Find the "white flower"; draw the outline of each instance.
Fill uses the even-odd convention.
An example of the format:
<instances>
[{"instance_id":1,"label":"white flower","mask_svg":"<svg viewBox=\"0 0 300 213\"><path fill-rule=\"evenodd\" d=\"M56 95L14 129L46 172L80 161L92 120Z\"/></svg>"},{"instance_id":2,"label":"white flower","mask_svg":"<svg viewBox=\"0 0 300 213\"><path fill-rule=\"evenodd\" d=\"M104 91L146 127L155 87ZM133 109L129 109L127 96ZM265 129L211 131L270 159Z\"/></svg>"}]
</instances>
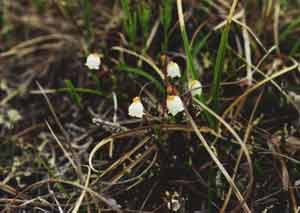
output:
<instances>
[{"instance_id":1,"label":"white flower","mask_svg":"<svg viewBox=\"0 0 300 213\"><path fill-rule=\"evenodd\" d=\"M176 212L180 209L181 205L180 206L180 201L178 199L174 199L172 198L167 204L168 209Z\"/></svg>"},{"instance_id":2,"label":"white flower","mask_svg":"<svg viewBox=\"0 0 300 213\"><path fill-rule=\"evenodd\" d=\"M173 193L171 197L169 192L166 192L166 194L168 198L169 199L170 199L167 204L168 209L176 212L181 208L180 198L178 193L176 192Z\"/></svg>"},{"instance_id":3,"label":"white flower","mask_svg":"<svg viewBox=\"0 0 300 213\"><path fill-rule=\"evenodd\" d=\"M100 55L96 53L91 53L93 54L88 55L88 57L87 57L85 65L90 69L93 70L91 69L98 70L99 68L101 63L100 56Z\"/></svg>"},{"instance_id":4,"label":"white flower","mask_svg":"<svg viewBox=\"0 0 300 213\"><path fill-rule=\"evenodd\" d=\"M192 96L201 95L202 93L202 86L201 82L200 82L197 80L190 80L188 83L188 87L192 95Z\"/></svg>"},{"instance_id":5,"label":"white flower","mask_svg":"<svg viewBox=\"0 0 300 213\"><path fill-rule=\"evenodd\" d=\"M177 77L181 77L180 69L177 63L176 63L172 61L168 63L167 68L167 76L173 78Z\"/></svg>"},{"instance_id":6,"label":"white flower","mask_svg":"<svg viewBox=\"0 0 300 213\"><path fill-rule=\"evenodd\" d=\"M167 106L168 112L174 116L178 113L185 110L184 109L183 103L180 98L179 96L174 96L170 95L168 96L167 97Z\"/></svg>"},{"instance_id":7,"label":"white flower","mask_svg":"<svg viewBox=\"0 0 300 213\"><path fill-rule=\"evenodd\" d=\"M144 114L144 107L139 97L135 97L132 102L128 109L128 112L129 116L133 117L142 118Z\"/></svg>"},{"instance_id":8,"label":"white flower","mask_svg":"<svg viewBox=\"0 0 300 213\"><path fill-rule=\"evenodd\" d=\"M10 121L13 123L18 121L22 119L22 117L18 111L14 109L9 109L7 113L9 120Z\"/></svg>"}]
</instances>

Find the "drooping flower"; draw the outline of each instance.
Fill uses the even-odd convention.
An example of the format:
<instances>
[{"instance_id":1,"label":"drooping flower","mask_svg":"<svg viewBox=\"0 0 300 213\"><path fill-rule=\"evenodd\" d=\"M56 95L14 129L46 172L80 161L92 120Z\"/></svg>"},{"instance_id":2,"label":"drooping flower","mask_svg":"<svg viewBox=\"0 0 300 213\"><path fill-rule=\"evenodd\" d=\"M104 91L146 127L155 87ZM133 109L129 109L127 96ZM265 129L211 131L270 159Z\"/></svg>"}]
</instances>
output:
<instances>
[{"instance_id":1,"label":"drooping flower","mask_svg":"<svg viewBox=\"0 0 300 213\"><path fill-rule=\"evenodd\" d=\"M190 80L188 83L188 87L192 95L192 96L201 95L202 93L202 85L200 81L196 80Z\"/></svg>"},{"instance_id":2,"label":"drooping flower","mask_svg":"<svg viewBox=\"0 0 300 213\"><path fill-rule=\"evenodd\" d=\"M172 78L181 77L181 74L180 69L178 64L172 61L170 61L167 66L167 76Z\"/></svg>"},{"instance_id":3,"label":"drooping flower","mask_svg":"<svg viewBox=\"0 0 300 213\"><path fill-rule=\"evenodd\" d=\"M180 201L181 199L178 193L176 192L174 192L171 196L170 194L167 190L166 195L168 199L167 206L169 210L176 212L181 208L181 203Z\"/></svg>"},{"instance_id":4,"label":"drooping flower","mask_svg":"<svg viewBox=\"0 0 300 213\"><path fill-rule=\"evenodd\" d=\"M168 112L174 116L178 113L184 111L184 108L183 103L180 97L175 95L170 95L168 96L167 97L167 106Z\"/></svg>"},{"instance_id":5,"label":"drooping flower","mask_svg":"<svg viewBox=\"0 0 300 213\"><path fill-rule=\"evenodd\" d=\"M96 53L91 53L93 54L89 54L86 60L86 63L85 64L89 69L94 70L98 70L100 66L101 62L100 55Z\"/></svg>"},{"instance_id":6,"label":"drooping flower","mask_svg":"<svg viewBox=\"0 0 300 213\"><path fill-rule=\"evenodd\" d=\"M132 117L142 118L144 114L144 107L139 97L135 97L130 105L128 109L128 115Z\"/></svg>"},{"instance_id":7,"label":"drooping flower","mask_svg":"<svg viewBox=\"0 0 300 213\"><path fill-rule=\"evenodd\" d=\"M181 207L180 201L178 199L174 199L172 198L167 204L168 209L172 211L177 212Z\"/></svg>"}]
</instances>

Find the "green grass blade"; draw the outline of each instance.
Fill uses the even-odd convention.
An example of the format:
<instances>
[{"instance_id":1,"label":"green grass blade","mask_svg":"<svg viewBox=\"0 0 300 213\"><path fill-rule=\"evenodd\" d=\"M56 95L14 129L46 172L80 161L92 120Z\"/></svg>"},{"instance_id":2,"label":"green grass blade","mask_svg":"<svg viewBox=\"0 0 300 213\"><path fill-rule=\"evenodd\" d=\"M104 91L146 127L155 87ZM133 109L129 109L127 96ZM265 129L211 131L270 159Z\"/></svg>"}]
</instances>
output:
<instances>
[{"instance_id":1,"label":"green grass blade","mask_svg":"<svg viewBox=\"0 0 300 213\"><path fill-rule=\"evenodd\" d=\"M182 4L181 0L177 0L177 6L179 22L181 32L181 36L183 40L184 47L187 58L187 79L194 79L198 80L199 76L194 64L193 57L192 49L190 45L187 33L185 27L183 13L182 8ZM204 110L204 115L208 122L211 127L214 127L214 119L209 113ZM206 99L202 94L201 96L197 96L197 100L206 105Z\"/></svg>"},{"instance_id":2,"label":"green grass blade","mask_svg":"<svg viewBox=\"0 0 300 213\"><path fill-rule=\"evenodd\" d=\"M41 15L45 10L45 4L44 0L32 0L32 2L34 6L38 11Z\"/></svg>"},{"instance_id":3,"label":"green grass blade","mask_svg":"<svg viewBox=\"0 0 300 213\"><path fill-rule=\"evenodd\" d=\"M172 18L173 0L164 0L163 2L162 0L162 5L160 9L160 20L162 24L164 36L164 39L162 45L162 49L163 51L167 50L168 46L168 37L169 39L168 33L171 25L172 19Z\"/></svg>"},{"instance_id":4,"label":"green grass blade","mask_svg":"<svg viewBox=\"0 0 300 213\"><path fill-rule=\"evenodd\" d=\"M136 41L137 33L137 12L130 9L130 4L129 0L121 0L121 6L123 11L125 15L123 22L124 29L129 39L130 44L133 46L134 42Z\"/></svg>"},{"instance_id":5,"label":"green grass blade","mask_svg":"<svg viewBox=\"0 0 300 213\"><path fill-rule=\"evenodd\" d=\"M85 40L89 49L90 46L92 41L92 33L93 35L92 28L93 30L92 25L91 15L92 13L92 6L90 0L84 0L83 3L83 15L85 31Z\"/></svg>"},{"instance_id":6,"label":"green grass blade","mask_svg":"<svg viewBox=\"0 0 300 213\"><path fill-rule=\"evenodd\" d=\"M300 20L294 20L290 22L284 31L280 33L279 40L281 41L285 41L287 39L288 35L290 35L293 31L294 30L298 30L295 28L299 28L300 26Z\"/></svg>"},{"instance_id":7,"label":"green grass blade","mask_svg":"<svg viewBox=\"0 0 300 213\"><path fill-rule=\"evenodd\" d=\"M65 80L65 83L68 89L68 92L71 97L71 98L75 103L77 106L81 106L81 97L76 93L75 88L71 81L72 80Z\"/></svg>"},{"instance_id":8,"label":"green grass blade","mask_svg":"<svg viewBox=\"0 0 300 213\"><path fill-rule=\"evenodd\" d=\"M134 74L134 75L141 76L145 78L154 84L157 89L158 89L160 93L164 95L165 94L165 90L161 82L156 79L149 74L145 71L141 69L137 68L130 67L124 64L121 64L118 68L118 70L123 71Z\"/></svg>"},{"instance_id":9,"label":"green grass blade","mask_svg":"<svg viewBox=\"0 0 300 213\"><path fill-rule=\"evenodd\" d=\"M105 94L97 90L86 88L76 88L76 87L72 89L74 92L79 93L94 95L102 97L106 97L108 95L106 94ZM69 93L70 89L71 88L66 87L65 88L51 89L45 89L45 93L47 94L50 93ZM40 91L36 92L38 91L33 91L32 94L40 94Z\"/></svg>"},{"instance_id":10,"label":"green grass blade","mask_svg":"<svg viewBox=\"0 0 300 213\"><path fill-rule=\"evenodd\" d=\"M93 89L85 88L73 88L72 90L77 93L83 93L88 94L95 95L103 97L106 96L105 94L99 91ZM69 92L70 89L68 88L60 88L52 91L57 92L63 93L64 92Z\"/></svg>"},{"instance_id":11,"label":"green grass blade","mask_svg":"<svg viewBox=\"0 0 300 213\"><path fill-rule=\"evenodd\" d=\"M199 52L200 52L207 42L209 38L211 35L211 33L207 33L207 34L193 45L192 50L192 56L194 59Z\"/></svg>"},{"instance_id":12,"label":"green grass blade","mask_svg":"<svg viewBox=\"0 0 300 213\"><path fill-rule=\"evenodd\" d=\"M198 73L195 67L193 60L192 52L190 46L187 33L184 27L181 32L181 34L183 41L185 51L187 58L187 68L188 72L190 75L192 79L198 79Z\"/></svg>"},{"instance_id":13,"label":"green grass blade","mask_svg":"<svg viewBox=\"0 0 300 213\"><path fill-rule=\"evenodd\" d=\"M187 55L187 79L197 79L198 81L198 73L195 67L194 63L191 49L188 37L185 26L184 19L183 11L182 6L182 2L181 0L177 0L177 10L179 23L181 34L181 36L183 41L186 57Z\"/></svg>"},{"instance_id":14,"label":"green grass blade","mask_svg":"<svg viewBox=\"0 0 300 213\"><path fill-rule=\"evenodd\" d=\"M231 25L227 24L224 29L221 36L221 40L219 46L217 54L217 56L213 72L213 82L211 92L212 104L212 108L216 111L218 111L219 107L219 101L220 85L222 77L222 74L224 66L224 60L227 46L228 42L229 32L230 26Z\"/></svg>"},{"instance_id":15,"label":"green grass blade","mask_svg":"<svg viewBox=\"0 0 300 213\"><path fill-rule=\"evenodd\" d=\"M150 30L150 25L151 11L150 4L149 6L146 2L142 1L142 2L138 9L138 15L139 23L140 23L143 34L143 41L145 45L148 37Z\"/></svg>"},{"instance_id":16,"label":"green grass blade","mask_svg":"<svg viewBox=\"0 0 300 213\"><path fill-rule=\"evenodd\" d=\"M207 121L209 125L209 127L214 128L216 124L214 117L209 113L205 110L203 112L204 117ZM206 106L207 106L207 101L206 97L202 96L204 95L199 96L199 95L195 98L202 103Z\"/></svg>"}]
</instances>

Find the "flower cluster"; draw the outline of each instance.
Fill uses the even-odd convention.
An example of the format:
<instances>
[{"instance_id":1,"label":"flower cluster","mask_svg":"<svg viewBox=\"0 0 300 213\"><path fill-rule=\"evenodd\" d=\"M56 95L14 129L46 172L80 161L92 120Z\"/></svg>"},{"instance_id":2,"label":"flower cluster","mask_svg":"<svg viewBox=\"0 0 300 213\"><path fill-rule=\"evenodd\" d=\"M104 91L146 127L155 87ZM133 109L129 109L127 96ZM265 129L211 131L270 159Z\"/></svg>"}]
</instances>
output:
<instances>
[{"instance_id":1,"label":"flower cluster","mask_svg":"<svg viewBox=\"0 0 300 213\"><path fill-rule=\"evenodd\" d=\"M179 113L184 111L184 104L182 100L178 95L175 88L167 84L167 90L168 94L166 98L166 106L168 113L174 116ZM141 118L145 115L145 109L140 97L134 97L131 104L129 106L128 111L128 115L132 117ZM179 66L175 61L170 61L166 66L166 78L171 78L173 79L181 77L181 71ZM99 70L101 63L100 55L97 53L93 53L88 55L85 65L92 70ZM188 80L188 88L192 96L202 95L202 87L201 83L197 80Z\"/></svg>"},{"instance_id":2,"label":"flower cluster","mask_svg":"<svg viewBox=\"0 0 300 213\"><path fill-rule=\"evenodd\" d=\"M166 106L168 113L172 115L173 116L177 115L179 113L184 111L184 104L181 98L177 94L176 90L171 86L170 85L167 89L168 94L166 100ZM135 97L130 105L128 109L128 112L129 116L133 117L142 118L145 113L144 112L144 107L139 97ZM178 64L172 61L167 64L166 71L167 77L174 78L179 78L181 77L181 73L180 68ZM190 80L188 83L188 88L191 93L192 96L202 95L202 84L197 80Z\"/></svg>"}]
</instances>

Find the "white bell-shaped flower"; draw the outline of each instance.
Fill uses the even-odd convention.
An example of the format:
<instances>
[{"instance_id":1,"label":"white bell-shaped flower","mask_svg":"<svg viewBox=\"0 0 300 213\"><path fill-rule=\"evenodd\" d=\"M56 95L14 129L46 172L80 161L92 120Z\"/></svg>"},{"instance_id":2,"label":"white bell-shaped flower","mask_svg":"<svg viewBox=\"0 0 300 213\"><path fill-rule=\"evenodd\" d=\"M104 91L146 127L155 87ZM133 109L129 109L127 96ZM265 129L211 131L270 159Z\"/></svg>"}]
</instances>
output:
<instances>
[{"instance_id":1,"label":"white bell-shaped flower","mask_svg":"<svg viewBox=\"0 0 300 213\"><path fill-rule=\"evenodd\" d=\"M174 116L178 113L184 111L184 108L183 103L180 97L178 96L170 95L168 96L167 97L167 106L168 112Z\"/></svg>"},{"instance_id":2,"label":"white bell-shaped flower","mask_svg":"<svg viewBox=\"0 0 300 213\"><path fill-rule=\"evenodd\" d=\"M181 199L178 193L176 192L173 193L171 197L169 192L166 192L167 197L170 199L167 204L168 209L172 211L177 212L181 207L180 199L181 201Z\"/></svg>"},{"instance_id":3,"label":"white bell-shaped flower","mask_svg":"<svg viewBox=\"0 0 300 213\"><path fill-rule=\"evenodd\" d=\"M167 66L167 76L172 78L181 77L181 75L180 68L178 64L172 61L170 61Z\"/></svg>"},{"instance_id":4,"label":"white bell-shaped flower","mask_svg":"<svg viewBox=\"0 0 300 213\"><path fill-rule=\"evenodd\" d=\"M168 209L172 211L177 212L181 207L180 201L178 199L174 199L172 198L167 204Z\"/></svg>"},{"instance_id":5,"label":"white bell-shaped flower","mask_svg":"<svg viewBox=\"0 0 300 213\"><path fill-rule=\"evenodd\" d=\"M91 53L93 54L89 54L86 60L86 63L85 64L89 69L94 70L98 70L100 66L101 62L100 55L96 53Z\"/></svg>"},{"instance_id":6,"label":"white bell-shaped flower","mask_svg":"<svg viewBox=\"0 0 300 213\"><path fill-rule=\"evenodd\" d=\"M128 109L128 112L129 116L133 117L142 118L144 114L144 107L139 97L135 97L130 105Z\"/></svg>"},{"instance_id":7,"label":"white bell-shaped flower","mask_svg":"<svg viewBox=\"0 0 300 213\"><path fill-rule=\"evenodd\" d=\"M200 81L196 80L190 80L188 83L188 87L192 95L192 96L201 95L202 93L202 85Z\"/></svg>"}]
</instances>

